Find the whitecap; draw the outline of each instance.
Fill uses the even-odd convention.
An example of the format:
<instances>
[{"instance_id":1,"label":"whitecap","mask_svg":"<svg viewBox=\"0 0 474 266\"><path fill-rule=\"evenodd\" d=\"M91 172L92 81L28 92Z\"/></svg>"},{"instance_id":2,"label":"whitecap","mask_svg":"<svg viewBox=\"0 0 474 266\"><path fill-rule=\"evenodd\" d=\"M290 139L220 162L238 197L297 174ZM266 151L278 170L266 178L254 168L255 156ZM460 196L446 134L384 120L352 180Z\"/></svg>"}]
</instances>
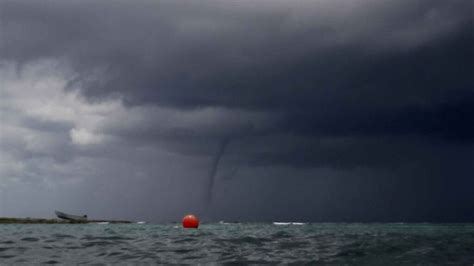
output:
<instances>
[{"instance_id":1,"label":"whitecap","mask_svg":"<svg viewBox=\"0 0 474 266\"><path fill-rule=\"evenodd\" d=\"M292 223L288 222L273 222L274 225L289 225Z\"/></svg>"}]
</instances>

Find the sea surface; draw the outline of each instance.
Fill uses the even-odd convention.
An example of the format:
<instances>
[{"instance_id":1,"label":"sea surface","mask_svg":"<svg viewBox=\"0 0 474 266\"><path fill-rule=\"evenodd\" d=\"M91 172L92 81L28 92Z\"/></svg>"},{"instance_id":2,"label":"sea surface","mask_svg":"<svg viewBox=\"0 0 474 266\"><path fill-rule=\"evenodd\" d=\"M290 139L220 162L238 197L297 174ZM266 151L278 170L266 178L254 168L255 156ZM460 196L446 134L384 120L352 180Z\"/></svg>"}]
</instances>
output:
<instances>
[{"instance_id":1,"label":"sea surface","mask_svg":"<svg viewBox=\"0 0 474 266\"><path fill-rule=\"evenodd\" d=\"M278 263L299 265L306 264L361 265L474 265L474 224L340 224L336 223L320 224L297 224L249 223L235 224L218 223L214 224L203 224L197 229L184 229L178 224L126 224L28 225L20 224L0 225L0 265L19 264L29 265L36 264L92 264L96 265L173 264L253 264Z\"/></svg>"}]
</instances>

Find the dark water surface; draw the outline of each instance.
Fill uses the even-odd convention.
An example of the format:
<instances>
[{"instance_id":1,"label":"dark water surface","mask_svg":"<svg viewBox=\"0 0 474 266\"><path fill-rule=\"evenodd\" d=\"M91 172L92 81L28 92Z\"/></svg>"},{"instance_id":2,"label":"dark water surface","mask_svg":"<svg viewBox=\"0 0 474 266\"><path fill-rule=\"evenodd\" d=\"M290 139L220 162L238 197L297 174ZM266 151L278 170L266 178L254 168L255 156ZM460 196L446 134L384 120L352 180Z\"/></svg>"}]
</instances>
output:
<instances>
[{"instance_id":1,"label":"dark water surface","mask_svg":"<svg viewBox=\"0 0 474 266\"><path fill-rule=\"evenodd\" d=\"M215 263L262 264L266 263L327 264L414 265L474 265L474 224L333 224L278 225L270 224L204 224L197 230L186 230L175 224L157 225L100 225L96 224L62 225L0 225L0 264L94 264L140 264L175 263L204 264Z\"/></svg>"}]
</instances>

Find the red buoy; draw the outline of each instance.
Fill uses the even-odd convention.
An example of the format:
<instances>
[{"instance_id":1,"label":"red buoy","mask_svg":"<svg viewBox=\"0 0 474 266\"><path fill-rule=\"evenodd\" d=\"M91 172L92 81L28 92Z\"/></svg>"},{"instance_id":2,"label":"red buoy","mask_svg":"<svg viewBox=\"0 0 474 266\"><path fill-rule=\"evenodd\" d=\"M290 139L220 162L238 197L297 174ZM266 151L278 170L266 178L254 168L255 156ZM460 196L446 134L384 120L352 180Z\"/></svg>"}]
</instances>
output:
<instances>
[{"instance_id":1,"label":"red buoy","mask_svg":"<svg viewBox=\"0 0 474 266\"><path fill-rule=\"evenodd\" d=\"M182 221L182 224L184 228L198 228L199 224L199 221L197 217L191 214L189 214L185 216Z\"/></svg>"}]
</instances>

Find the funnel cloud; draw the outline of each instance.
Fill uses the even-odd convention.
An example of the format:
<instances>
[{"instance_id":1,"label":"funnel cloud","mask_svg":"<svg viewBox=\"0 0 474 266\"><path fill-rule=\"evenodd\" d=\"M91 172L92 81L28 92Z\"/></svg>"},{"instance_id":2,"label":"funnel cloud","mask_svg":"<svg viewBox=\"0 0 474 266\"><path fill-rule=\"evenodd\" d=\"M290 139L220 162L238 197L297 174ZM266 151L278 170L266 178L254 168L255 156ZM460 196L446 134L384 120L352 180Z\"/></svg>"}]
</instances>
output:
<instances>
[{"instance_id":1,"label":"funnel cloud","mask_svg":"<svg viewBox=\"0 0 474 266\"><path fill-rule=\"evenodd\" d=\"M219 163L221 160L224 154L225 150L228 145L230 141L230 138L224 138L224 139L220 141L218 148L218 149L212 162L211 167L209 174L209 181L207 189L207 203L210 204L212 203L213 193L215 180L219 165Z\"/></svg>"}]
</instances>

